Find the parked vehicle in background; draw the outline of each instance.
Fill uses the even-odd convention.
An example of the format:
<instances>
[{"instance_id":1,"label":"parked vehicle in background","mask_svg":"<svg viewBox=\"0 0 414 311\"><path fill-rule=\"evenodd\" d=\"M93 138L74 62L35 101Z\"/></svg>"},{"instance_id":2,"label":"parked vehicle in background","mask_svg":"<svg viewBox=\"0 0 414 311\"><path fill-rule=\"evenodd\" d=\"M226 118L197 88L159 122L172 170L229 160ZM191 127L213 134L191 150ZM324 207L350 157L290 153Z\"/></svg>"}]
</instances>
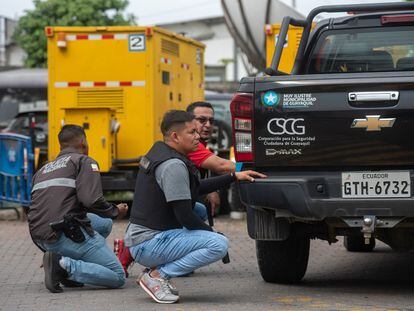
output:
<instances>
[{"instance_id":1,"label":"parked vehicle in background","mask_svg":"<svg viewBox=\"0 0 414 311\"><path fill-rule=\"evenodd\" d=\"M45 31L48 43L48 66L49 142L49 158L54 158L59 152L57 134L62 124L76 124L83 127L87 135L92 157L99 163L103 189L109 191L133 191L135 186L135 178L138 171L140 157L146 153L154 142L162 139L160 124L164 113L171 109L185 109L189 102L204 100L204 44L194 40L157 27L129 26L117 27L46 27Z\"/></svg>"},{"instance_id":2,"label":"parked vehicle in background","mask_svg":"<svg viewBox=\"0 0 414 311\"><path fill-rule=\"evenodd\" d=\"M281 57L280 64L278 70L285 73L290 73L293 67L298 47L302 36L303 28L297 26L289 27L286 37L285 43L283 49L283 53ZM265 26L266 42L266 63L267 67L270 67L280 32L281 28L281 24L271 24Z\"/></svg>"},{"instance_id":3,"label":"parked vehicle in background","mask_svg":"<svg viewBox=\"0 0 414 311\"><path fill-rule=\"evenodd\" d=\"M211 103L214 109L215 125L213 131L212 138L208 145L210 149L215 151L218 154L222 155L228 159L230 148L232 144L231 133L231 122L230 103L233 95L228 93L219 93L207 90L205 92L205 100Z\"/></svg>"},{"instance_id":4,"label":"parked vehicle in background","mask_svg":"<svg viewBox=\"0 0 414 311\"><path fill-rule=\"evenodd\" d=\"M14 133L32 137L32 144L35 151L35 169L43 165L47 161L48 149L47 140L48 142L48 120L47 116L48 110L46 101L40 101L33 103L21 103L19 106L19 112L6 127L0 132L7 133Z\"/></svg>"},{"instance_id":5,"label":"parked vehicle in background","mask_svg":"<svg viewBox=\"0 0 414 311\"><path fill-rule=\"evenodd\" d=\"M305 274L309 257L310 239L322 239L332 243L337 242L336 236L344 236L344 245L349 252L370 252L375 246L375 239L379 239L397 251L414 251L414 200L413 196L414 172L414 107L412 99L414 92L414 3L396 3L332 6L318 7L311 12L305 21L286 17L283 21L271 67L266 69L267 77L243 78L231 104L236 159L247 169L253 169L267 174L269 178L251 183L239 183L242 200L247 206L248 234L256 241L257 259L261 276L268 282L292 283L300 281ZM290 25L304 28L292 73L284 74L279 71L279 65L287 32ZM310 34L314 17L321 12L352 12L353 15L321 20Z\"/></svg>"}]
</instances>

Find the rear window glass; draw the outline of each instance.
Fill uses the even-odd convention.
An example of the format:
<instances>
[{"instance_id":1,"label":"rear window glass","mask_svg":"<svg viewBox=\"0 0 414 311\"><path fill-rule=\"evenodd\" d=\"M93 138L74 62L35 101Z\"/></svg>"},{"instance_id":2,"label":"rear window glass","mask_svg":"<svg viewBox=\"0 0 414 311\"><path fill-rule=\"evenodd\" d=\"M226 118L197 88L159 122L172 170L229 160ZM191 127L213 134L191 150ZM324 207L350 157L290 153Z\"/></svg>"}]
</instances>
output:
<instances>
[{"instance_id":1,"label":"rear window glass","mask_svg":"<svg viewBox=\"0 0 414 311\"><path fill-rule=\"evenodd\" d=\"M28 134L29 126L29 114L23 114L18 116L13 120L8 128L9 131L11 132L23 134ZM35 125L35 130L39 130L47 133L48 131L48 126L47 113L40 113L38 112L33 114Z\"/></svg>"},{"instance_id":2,"label":"rear window glass","mask_svg":"<svg viewBox=\"0 0 414 311\"><path fill-rule=\"evenodd\" d=\"M328 31L321 35L315 48L311 54L310 61L308 68L308 73L326 73L359 72L395 71L414 70L414 27L392 27L394 28L371 29L350 29L338 31Z\"/></svg>"}]
</instances>

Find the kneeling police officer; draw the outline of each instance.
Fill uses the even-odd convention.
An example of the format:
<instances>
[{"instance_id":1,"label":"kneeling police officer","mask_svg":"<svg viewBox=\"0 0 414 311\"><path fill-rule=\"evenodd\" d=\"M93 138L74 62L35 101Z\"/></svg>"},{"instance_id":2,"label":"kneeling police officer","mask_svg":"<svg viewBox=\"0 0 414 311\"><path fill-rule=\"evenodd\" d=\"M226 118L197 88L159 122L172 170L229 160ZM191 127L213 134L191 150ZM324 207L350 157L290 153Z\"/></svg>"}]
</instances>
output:
<instances>
[{"instance_id":1,"label":"kneeling police officer","mask_svg":"<svg viewBox=\"0 0 414 311\"><path fill-rule=\"evenodd\" d=\"M112 219L124 216L129 208L123 203L116 205L109 203L104 199L102 189L98 163L88 156L88 145L85 133L82 127L75 125L64 125L58 135L61 151L55 160L43 166L33 177L32 202L28 213L29 229L34 242L40 247L46 251L43 258L43 264L45 272L45 285L48 290L55 293L63 291L59 284L87 284L112 288L117 288L123 286L125 282L124 270L112 250L107 246L105 238L110 234L112 227Z\"/></svg>"}]
</instances>

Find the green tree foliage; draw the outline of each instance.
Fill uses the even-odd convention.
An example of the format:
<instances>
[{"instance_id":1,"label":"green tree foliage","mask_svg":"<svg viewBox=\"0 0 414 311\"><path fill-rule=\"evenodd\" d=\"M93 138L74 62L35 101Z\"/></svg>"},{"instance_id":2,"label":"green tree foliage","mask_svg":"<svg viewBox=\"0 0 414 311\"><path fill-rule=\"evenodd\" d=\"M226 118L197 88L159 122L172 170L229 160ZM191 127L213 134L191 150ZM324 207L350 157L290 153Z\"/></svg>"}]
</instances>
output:
<instances>
[{"instance_id":1,"label":"green tree foliage","mask_svg":"<svg viewBox=\"0 0 414 311\"><path fill-rule=\"evenodd\" d=\"M44 30L46 26L103 26L126 25L134 24L135 18L133 14L125 15L124 11L128 4L128 0L33 0L35 8L32 10L26 10L26 14L20 18L14 37L17 43L24 49L27 54L25 62L25 67L47 67L47 42Z\"/></svg>"}]
</instances>

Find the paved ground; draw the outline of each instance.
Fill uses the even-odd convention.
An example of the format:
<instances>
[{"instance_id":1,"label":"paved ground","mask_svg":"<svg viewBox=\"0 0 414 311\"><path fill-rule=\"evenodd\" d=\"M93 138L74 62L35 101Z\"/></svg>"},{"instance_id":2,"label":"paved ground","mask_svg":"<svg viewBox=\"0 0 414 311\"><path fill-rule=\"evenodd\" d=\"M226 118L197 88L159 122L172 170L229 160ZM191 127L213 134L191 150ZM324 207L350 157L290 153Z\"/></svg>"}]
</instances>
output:
<instances>
[{"instance_id":1,"label":"paved ground","mask_svg":"<svg viewBox=\"0 0 414 311\"><path fill-rule=\"evenodd\" d=\"M227 265L216 263L198 271L191 277L174 279L181 294L180 303L167 306L155 304L134 282L142 268L136 264L131 270L131 275L124 289L116 290L106 290L89 287L82 289L67 289L61 294L51 294L43 286L43 270L39 268L41 261L41 254L31 242L28 233L26 223L18 221L0 221L0 310L166 310L263 310L414 310L414 254L395 254L382 244L378 245L373 253L369 254L346 253L341 242L331 246L321 241L312 241L309 267L303 283L293 286L269 284L262 281L256 263L254 242L248 238L244 222L225 219L217 219L216 227L227 234L231 242L230 256L232 262ZM127 222L118 222L110 239L121 236Z\"/></svg>"}]
</instances>

